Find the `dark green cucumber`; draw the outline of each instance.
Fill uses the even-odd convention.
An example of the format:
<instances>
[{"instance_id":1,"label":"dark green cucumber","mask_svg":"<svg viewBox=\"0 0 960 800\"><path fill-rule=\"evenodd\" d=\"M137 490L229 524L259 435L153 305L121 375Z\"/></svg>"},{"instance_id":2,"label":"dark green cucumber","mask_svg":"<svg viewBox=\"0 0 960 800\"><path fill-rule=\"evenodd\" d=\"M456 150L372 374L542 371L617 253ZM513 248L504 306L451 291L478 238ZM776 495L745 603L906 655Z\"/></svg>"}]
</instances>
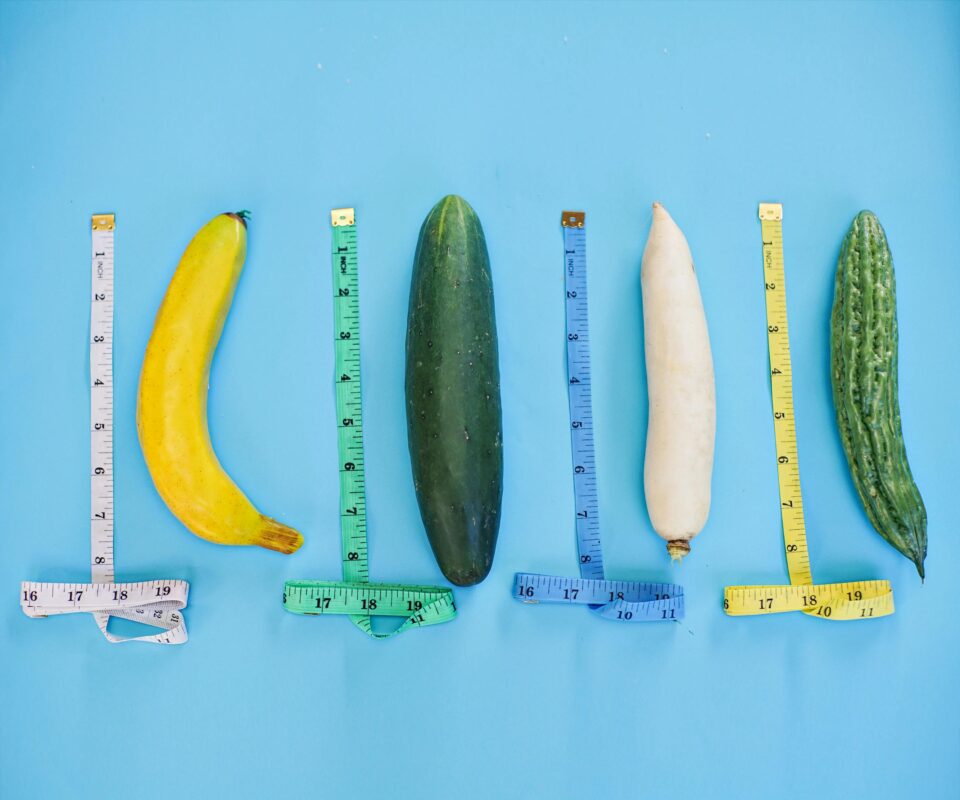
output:
<instances>
[{"instance_id":1,"label":"dark green cucumber","mask_svg":"<svg viewBox=\"0 0 960 800\"><path fill-rule=\"evenodd\" d=\"M841 439L853 480L870 522L883 538L914 563L922 579L927 547L927 523L925 507L909 468L902 431L898 394L898 334L895 280L892 257L882 225L870 211L862 211L854 220L845 237L838 262L831 325L831 370L834 402Z\"/></svg>"},{"instance_id":2,"label":"dark green cucumber","mask_svg":"<svg viewBox=\"0 0 960 800\"><path fill-rule=\"evenodd\" d=\"M408 316L405 386L409 452L421 516L439 567L452 583L463 586L479 583L490 572L498 534L502 495L503 458L499 369L493 291L488 253L480 221L471 207L460 196L446 196L430 212L421 228L413 270Z\"/></svg>"}]
</instances>

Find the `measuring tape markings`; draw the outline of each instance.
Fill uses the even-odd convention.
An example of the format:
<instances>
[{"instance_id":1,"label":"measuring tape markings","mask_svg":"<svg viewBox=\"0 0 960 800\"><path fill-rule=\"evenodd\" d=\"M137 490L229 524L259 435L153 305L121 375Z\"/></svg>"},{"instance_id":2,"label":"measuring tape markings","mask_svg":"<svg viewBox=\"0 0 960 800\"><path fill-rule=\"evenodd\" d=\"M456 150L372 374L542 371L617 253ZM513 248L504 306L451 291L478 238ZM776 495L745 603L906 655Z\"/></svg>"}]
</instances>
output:
<instances>
[{"instance_id":1,"label":"measuring tape markings","mask_svg":"<svg viewBox=\"0 0 960 800\"><path fill-rule=\"evenodd\" d=\"M761 203L759 209L762 236L766 318L780 506L786 557L790 582L790 586L729 586L724 591L724 610L731 616L766 614L798 611L825 619L842 620L876 618L894 613L893 593L889 581L877 580L830 584L814 584L807 545L801 488L793 396L792 366L789 345L782 229L782 208L781 204Z\"/></svg>"},{"instance_id":2,"label":"measuring tape markings","mask_svg":"<svg viewBox=\"0 0 960 800\"><path fill-rule=\"evenodd\" d=\"M452 590L442 587L369 583L360 357L359 272L355 213L353 208L332 210L333 241L332 248L335 328L334 341L336 360L335 384L338 436L341 546L343 582L287 581L284 588L283 605L290 612L305 615L348 615L355 625L374 639L389 638L413 627L423 627L447 622L457 616ZM371 622L373 616L404 617L404 621L395 631L383 634L373 632Z\"/></svg>"},{"instance_id":3,"label":"measuring tape markings","mask_svg":"<svg viewBox=\"0 0 960 800\"><path fill-rule=\"evenodd\" d=\"M604 618L627 622L653 621L682 619L684 615L683 587L674 584L605 580L600 531L592 405L592 375L591 371L586 264L585 213L564 211L561 219L564 247L565 303L568 401L571 431L577 538L581 578L566 578L530 573L518 573L515 578L514 597L526 603L550 602L589 606L593 612Z\"/></svg>"},{"instance_id":4,"label":"measuring tape markings","mask_svg":"<svg viewBox=\"0 0 960 800\"><path fill-rule=\"evenodd\" d=\"M74 613L92 613L104 637L111 642L140 641L179 645L188 639L181 610L187 605L189 584L181 580L163 580L133 583L115 583L114 561L113 378L114 252L115 218L113 214L92 216L90 359L91 501L91 583L22 582L20 604L26 616L37 617ZM107 627L111 615L165 629L162 633L133 637L120 637L108 632Z\"/></svg>"}]
</instances>

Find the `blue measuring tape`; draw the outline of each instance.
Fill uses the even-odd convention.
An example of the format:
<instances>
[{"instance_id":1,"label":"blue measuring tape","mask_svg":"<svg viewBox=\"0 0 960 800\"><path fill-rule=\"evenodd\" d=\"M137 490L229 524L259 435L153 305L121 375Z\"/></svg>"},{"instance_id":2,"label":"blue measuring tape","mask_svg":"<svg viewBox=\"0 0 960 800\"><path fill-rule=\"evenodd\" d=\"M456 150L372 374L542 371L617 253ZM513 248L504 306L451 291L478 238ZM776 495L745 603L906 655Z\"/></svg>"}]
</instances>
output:
<instances>
[{"instance_id":1,"label":"blue measuring tape","mask_svg":"<svg viewBox=\"0 0 960 800\"><path fill-rule=\"evenodd\" d=\"M573 459L573 472L576 508L576 526L581 578L566 578L519 572L515 577L514 596L524 603L561 603L586 605L595 613L604 618L627 622L678 620L684 617L683 588L677 584L605 580L599 521L592 407L586 264L585 213L565 211L562 216L566 302L566 336L569 408Z\"/></svg>"}]
</instances>

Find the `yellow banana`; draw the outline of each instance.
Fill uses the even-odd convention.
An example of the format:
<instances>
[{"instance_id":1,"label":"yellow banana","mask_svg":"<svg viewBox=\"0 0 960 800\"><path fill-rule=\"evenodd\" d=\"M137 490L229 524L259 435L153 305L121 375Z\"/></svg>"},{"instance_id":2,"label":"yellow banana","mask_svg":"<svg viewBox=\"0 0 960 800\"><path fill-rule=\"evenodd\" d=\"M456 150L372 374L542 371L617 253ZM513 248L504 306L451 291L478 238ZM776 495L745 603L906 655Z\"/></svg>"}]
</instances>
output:
<instances>
[{"instance_id":1,"label":"yellow banana","mask_svg":"<svg viewBox=\"0 0 960 800\"><path fill-rule=\"evenodd\" d=\"M143 454L158 492L176 517L194 534L216 543L232 545L255 545L290 554L302 545L301 533L259 512L225 472L212 447L207 424L207 399L210 367L244 263L246 248L245 212L221 214L206 224L195 236L184 253L157 314L141 371L137 410L137 428Z\"/></svg>"}]
</instances>

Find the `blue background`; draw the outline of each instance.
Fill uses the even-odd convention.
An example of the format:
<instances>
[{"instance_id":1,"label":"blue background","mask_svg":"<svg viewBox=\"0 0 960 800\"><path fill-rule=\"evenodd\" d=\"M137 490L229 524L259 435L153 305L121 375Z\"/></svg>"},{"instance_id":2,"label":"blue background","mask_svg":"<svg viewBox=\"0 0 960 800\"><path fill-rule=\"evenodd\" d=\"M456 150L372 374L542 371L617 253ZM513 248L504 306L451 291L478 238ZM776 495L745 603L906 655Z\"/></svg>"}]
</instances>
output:
<instances>
[{"instance_id":1,"label":"blue background","mask_svg":"<svg viewBox=\"0 0 960 800\"><path fill-rule=\"evenodd\" d=\"M681 797L956 798L960 792L960 627L957 623L957 302L960 298L960 3L752 4L0 4L0 191L3 547L0 577L0 797L36 797L276 797L296 792L329 797ZM442 583L419 520L406 449L402 372L408 286L418 227L433 203L450 191L466 196L483 220L495 276L504 405L506 484L500 543L492 575L479 587L457 591L459 620L378 644L340 620L292 616L279 607L284 579L339 577L328 209L353 203L360 221L365 399L373 579ZM223 462L261 509L301 528L307 543L295 556L217 547L187 534L155 494L133 428L136 378L155 312L180 254L194 231L216 212L252 209L247 266L214 365L210 398L211 432ZM828 319L837 249L851 218L867 206L884 222L896 257L901 331L901 405L911 463L930 515L927 583L870 528L853 490L834 425L827 366ZM646 410L638 270L655 200L663 201L686 233L697 263L717 368L718 428L712 517L681 568L671 566L645 512L641 480ZM89 215L117 211L117 573L122 580L186 577L191 583L186 647L109 646L87 616L28 620L15 603L20 579L87 580ZM611 577L683 581L689 615L682 624L618 626L571 607L522 607L510 595L515 570L576 574L563 350L560 209L587 209L598 457L605 553ZM795 615L728 620L719 605L725 583L785 582L770 415L757 201L782 200L805 502L815 576L820 582L880 577L894 581L897 614L868 624L832 624Z\"/></svg>"}]
</instances>

